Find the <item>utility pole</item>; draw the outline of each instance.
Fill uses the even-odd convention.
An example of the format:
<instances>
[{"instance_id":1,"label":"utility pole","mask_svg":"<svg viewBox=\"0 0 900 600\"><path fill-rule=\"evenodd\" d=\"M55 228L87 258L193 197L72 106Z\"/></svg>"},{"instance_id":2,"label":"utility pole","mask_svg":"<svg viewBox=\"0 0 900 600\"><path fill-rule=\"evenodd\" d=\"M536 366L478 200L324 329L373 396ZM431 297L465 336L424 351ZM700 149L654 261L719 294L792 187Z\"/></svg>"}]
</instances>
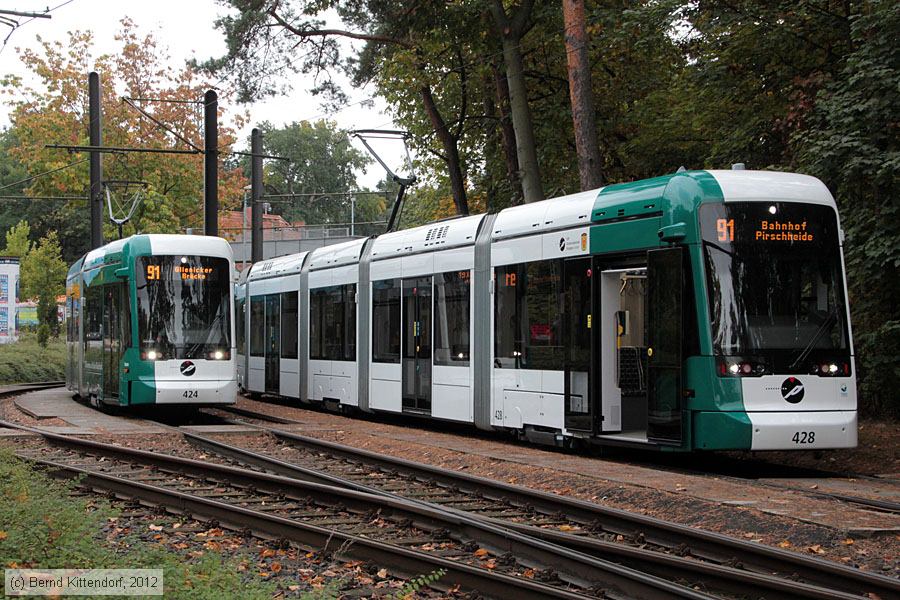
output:
<instances>
[{"instance_id":1,"label":"utility pole","mask_svg":"<svg viewBox=\"0 0 900 600\"><path fill-rule=\"evenodd\" d=\"M260 128L253 128L251 132L251 260L254 265L263 259L263 205L262 201L263 191L263 159L262 136Z\"/></svg>"},{"instance_id":2,"label":"utility pole","mask_svg":"<svg viewBox=\"0 0 900 600\"><path fill-rule=\"evenodd\" d=\"M208 236L218 236L218 126L217 111L218 107L217 94L214 90L208 90L204 97L204 234Z\"/></svg>"},{"instance_id":3,"label":"utility pole","mask_svg":"<svg viewBox=\"0 0 900 600\"><path fill-rule=\"evenodd\" d=\"M102 162L102 152L93 149L90 153L90 192L89 196L91 231L91 249L95 249L103 245L102 222L103 215ZM100 78L98 72L89 72L89 135L90 145L95 148L102 146L102 120Z\"/></svg>"},{"instance_id":4,"label":"utility pole","mask_svg":"<svg viewBox=\"0 0 900 600\"><path fill-rule=\"evenodd\" d=\"M351 216L351 236L355 236L355 207L356 199L355 195L350 194Z\"/></svg>"}]
</instances>

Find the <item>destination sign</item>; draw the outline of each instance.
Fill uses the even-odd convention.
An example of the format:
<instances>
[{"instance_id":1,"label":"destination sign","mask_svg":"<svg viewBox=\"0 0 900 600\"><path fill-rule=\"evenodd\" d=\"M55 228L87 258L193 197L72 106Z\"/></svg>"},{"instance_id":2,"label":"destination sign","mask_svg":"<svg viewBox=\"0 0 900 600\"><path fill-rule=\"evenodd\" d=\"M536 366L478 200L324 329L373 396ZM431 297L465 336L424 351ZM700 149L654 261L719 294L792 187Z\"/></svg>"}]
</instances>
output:
<instances>
[{"instance_id":1,"label":"destination sign","mask_svg":"<svg viewBox=\"0 0 900 600\"><path fill-rule=\"evenodd\" d=\"M799 223L788 221L776 221L762 220L754 234L755 241L778 241L801 242L812 242L815 236L812 232L808 231L806 220Z\"/></svg>"},{"instance_id":2,"label":"destination sign","mask_svg":"<svg viewBox=\"0 0 900 600\"><path fill-rule=\"evenodd\" d=\"M760 242L813 242L816 236L809 230L807 221L797 222L762 219L757 223L751 239ZM729 219L719 218L716 222L717 242L735 242L735 222L733 218Z\"/></svg>"},{"instance_id":3,"label":"destination sign","mask_svg":"<svg viewBox=\"0 0 900 600\"><path fill-rule=\"evenodd\" d=\"M770 203L752 202L753 203L708 204L701 207L700 214L701 232L704 240L725 247L735 244L760 245L787 245L795 248L807 246L815 247L837 241L834 213L829 207L777 202Z\"/></svg>"},{"instance_id":4,"label":"destination sign","mask_svg":"<svg viewBox=\"0 0 900 600\"><path fill-rule=\"evenodd\" d=\"M179 264L166 261L161 264L146 264L146 280L149 282L155 282L174 279L189 283L211 279L215 279L214 268L207 266L193 264Z\"/></svg>"}]
</instances>

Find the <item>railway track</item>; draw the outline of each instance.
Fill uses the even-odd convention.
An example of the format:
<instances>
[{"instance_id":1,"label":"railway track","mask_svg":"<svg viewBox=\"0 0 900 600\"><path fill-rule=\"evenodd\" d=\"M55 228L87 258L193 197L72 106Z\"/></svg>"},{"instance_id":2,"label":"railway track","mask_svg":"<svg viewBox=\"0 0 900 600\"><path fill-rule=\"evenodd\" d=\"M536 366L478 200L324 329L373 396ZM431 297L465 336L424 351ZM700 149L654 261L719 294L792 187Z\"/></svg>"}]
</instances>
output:
<instances>
[{"instance_id":1,"label":"railway track","mask_svg":"<svg viewBox=\"0 0 900 600\"><path fill-rule=\"evenodd\" d=\"M792 483L790 479L817 478L831 478L868 481L900 487L900 482L875 476L817 470L779 465L756 460L747 462L727 457L718 457L706 468L698 469L671 462L661 463L668 471L696 476L709 476L713 474L718 478L746 484L747 483L782 490L787 489L810 496L830 499L874 511L896 514L900 514L900 502L815 489L798 483ZM276 424L301 424L293 419L275 416L233 406L223 410L240 416ZM613 459L617 461L652 468L661 468L660 457L655 455L655 460L640 461ZM766 472L774 469L776 474L757 476L748 476L734 475L734 471L752 471L756 469Z\"/></svg>"},{"instance_id":2,"label":"railway track","mask_svg":"<svg viewBox=\"0 0 900 600\"><path fill-rule=\"evenodd\" d=\"M33 448L22 445L16 454L46 468L55 476L82 479L81 485L127 498L155 504L202 519L215 519L220 525L265 536L283 538L353 559L375 562L406 578L441 569L447 573L442 581L492 597L555 598L643 598L649 600L669 598L710 599L711 595L482 521L399 498L376 495L241 468L132 449L47 432L2 421L1 425L39 433L49 443Z\"/></svg>"},{"instance_id":3,"label":"railway track","mask_svg":"<svg viewBox=\"0 0 900 600\"><path fill-rule=\"evenodd\" d=\"M691 528L645 516L447 470L295 434L265 425L252 425L274 436L277 446L263 444L253 456L217 441L196 436L187 438L208 450L291 477L308 478L369 492L392 495L475 515L520 532L603 558L672 577L685 577L683 556L690 555L689 564L731 568L745 575L773 575L781 583L799 578L816 588L809 597L823 597L823 590L836 590L850 595L871 593L900 597L900 581L823 560ZM802 597L807 591L761 581L758 590L763 595L784 594L788 597ZM735 575L718 572L703 580L707 588L733 593L733 586L721 581ZM230 407L226 411L242 416L286 424L297 421ZM671 561L664 567L654 563L643 553L636 556L629 553L636 548L642 550L650 548ZM745 580L741 582L744 592L751 583Z\"/></svg>"},{"instance_id":4,"label":"railway track","mask_svg":"<svg viewBox=\"0 0 900 600\"><path fill-rule=\"evenodd\" d=\"M175 427L191 443L225 458L232 466L214 465L39 432L62 454L28 455L61 476L84 476L92 487L219 522L235 529L249 529L261 535L287 537L306 546L336 548L350 558L386 563L373 544L391 544L391 539L414 543L399 549L415 552L423 547L449 553L455 570L419 556L399 556L391 559L395 574L410 577L443 567L451 574L446 577L489 595L507 596L524 583L524 597L708 597L704 592L734 598L853 598L871 591L883 598L900 596L898 581L832 563L595 505L367 452L255 424L280 442L265 454L227 444ZM372 539L364 520L375 512L389 524L379 529L386 539ZM258 420L287 424L295 421L231 407L227 411ZM377 497L388 504L373 508L364 504ZM519 586L508 587L504 578L517 580ZM487 571L493 583L478 581Z\"/></svg>"}]
</instances>

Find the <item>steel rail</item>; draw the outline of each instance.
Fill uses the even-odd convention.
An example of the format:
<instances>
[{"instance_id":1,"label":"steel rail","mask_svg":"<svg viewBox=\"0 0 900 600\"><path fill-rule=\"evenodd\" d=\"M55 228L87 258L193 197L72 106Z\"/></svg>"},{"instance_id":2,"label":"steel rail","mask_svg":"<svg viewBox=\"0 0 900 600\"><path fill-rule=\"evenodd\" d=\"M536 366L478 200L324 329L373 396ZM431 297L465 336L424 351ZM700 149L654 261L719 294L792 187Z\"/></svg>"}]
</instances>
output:
<instances>
[{"instance_id":1,"label":"steel rail","mask_svg":"<svg viewBox=\"0 0 900 600\"><path fill-rule=\"evenodd\" d=\"M678 581L690 577L704 587L710 587L728 593L764 595L768 598L814 597L819 598L844 598L857 597L814 585L804 584L769 575L686 559L681 557L583 536L473 515L477 519L602 559L616 562L641 571L650 571L659 576ZM287 477L349 488L372 494L385 495L403 501L412 502L450 512L465 513L458 510L404 497L350 480L285 462L270 456L257 453L177 428L163 425L177 431L193 444L240 462ZM0 387L0 396L4 396L60 386L63 382L42 382ZM301 423L293 419L284 418L235 407L229 407L223 410L245 416L282 424ZM362 457L368 460L372 458L387 459L390 463L389 468L409 471L409 466L431 468L417 463L378 455ZM876 579L888 580L877 583L888 585L887 592L895 596L900 588L893 578L875 575ZM360 459L359 454L371 454L365 451L337 444L340 449L353 451L351 458ZM280 431L290 437L300 438L317 446L321 440ZM468 480L485 481L492 485L499 483L472 476L463 476ZM500 487L531 492L535 491L500 483ZM271 428L254 425L279 437ZM813 563L834 564L820 559L812 559ZM859 593L859 587L849 587L848 592ZM557 496L536 492L559 501ZM35 429L35 433L48 433ZM429 472L426 477L435 478ZM697 554L695 548L691 548L693 554ZM448 472L456 477L460 474ZM733 540L745 544L742 540Z\"/></svg>"},{"instance_id":2,"label":"steel rail","mask_svg":"<svg viewBox=\"0 0 900 600\"><path fill-rule=\"evenodd\" d=\"M0 421L0 425L14 427L40 434L52 444L84 453L91 453L204 478L218 478L229 482L276 493L312 498L330 505L341 503L360 512L370 511L375 507L380 513L406 519L427 530L448 530L477 541L479 545L500 554L508 552L529 566L557 571L564 582L588 589L600 586L614 590L613 595L625 598L690 598L698 600L707 600L712 597L692 589L542 540L460 513L456 513L401 498L378 495L233 467L129 448L47 432L40 429ZM96 475L108 476L82 467L81 471ZM55 467L76 467L51 461ZM33 461L45 462L38 458L25 456ZM129 484L148 485L141 482L125 482ZM485 587L475 587L483 592Z\"/></svg>"},{"instance_id":3,"label":"steel rail","mask_svg":"<svg viewBox=\"0 0 900 600\"><path fill-rule=\"evenodd\" d=\"M688 545L693 556L721 564L740 564L747 570L765 574L782 573L798 576L810 584L832 590L858 595L870 592L889 597L900 596L900 580L833 562L682 525L639 514L459 472L305 436L265 425L249 424L287 443L329 453L351 460L362 461L389 471L401 471L418 478L431 480L443 485L480 493L486 497L532 507L537 511L547 514L562 513L573 520L589 526L599 525L607 532L629 536L639 531L647 542L674 549ZM272 419L269 415L259 413L259 419ZM238 409L245 417L254 412ZM225 412L237 412L226 406Z\"/></svg>"},{"instance_id":4,"label":"steel rail","mask_svg":"<svg viewBox=\"0 0 900 600\"><path fill-rule=\"evenodd\" d=\"M176 431L192 444L209 452L286 477L344 487L369 494L383 495L445 511L468 516L605 560L673 581L695 581L705 590L733 594L739 597L749 594L771 600L782 598L786 600L798 598L849 600L859 596L817 586L712 563L703 562L660 552L512 522L497 518L487 518L461 510L407 497L321 471L311 469L166 424L155 424Z\"/></svg>"},{"instance_id":5,"label":"steel rail","mask_svg":"<svg viewBox=\"0 0 900 600\"><path fill-rule=\"evenodd\" d=\"M49 461L34 461L54 469L57 476L62 474L69 478L80 478L81 485L113 493L119 496L167 507L196 518L215 519L224 527L235 530L249 530L258 536L288 539L308 547L331 551L348 560L370 561L376 564L390 564L389 572L405 577L414 577L425 572L443 569L448 573L447 578L467 589L478 590L490 596L501 598L512 592L517 597L537 600L548 598L582 599L588 596L536 583L528 580L500 574L486 575L489 571L370 539L316 526L303 524L290 519L158 486L146 484ZM443 587L439 581L433 585L439 589Z\"/></svg>"}]
</instances>

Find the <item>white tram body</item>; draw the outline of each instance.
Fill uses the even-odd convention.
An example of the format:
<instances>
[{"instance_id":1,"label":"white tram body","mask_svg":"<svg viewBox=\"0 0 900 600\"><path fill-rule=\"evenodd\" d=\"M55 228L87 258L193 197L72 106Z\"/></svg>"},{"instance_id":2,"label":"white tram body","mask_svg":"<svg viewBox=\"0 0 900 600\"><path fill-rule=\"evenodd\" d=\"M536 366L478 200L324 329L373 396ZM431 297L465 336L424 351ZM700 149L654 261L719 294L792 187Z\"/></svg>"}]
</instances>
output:
<instances>
[{"instance_id":1,"label":"white tram body","mask_svg":"<svg viewBox=\"0 0 900 600\"><path fill-rule=\"evenodd\" d=\"M821 182L807 176L764 172L697 171L593 190L504 210L497 214L467 216L260 262L244 275L237 289L239 334L238 378L245 390L324 404L332 409L406 414L514 431L532 441L565 446L577 438L593 442L661 447L672 450L721 449L839 448L856 446L856 391L839 228L833 199ZM737 323L743 345L722 346L716 312L727 298L714 295L733 283L749 294L746 304L764 305L768 299L740 282L715 282L716 225L731 219L733 253L768 253L779 270L773 284L785 286L785 314L811 314L795 322L780 314L767 320L764 307ZM767 209L776 227L810 226L820 247L797 242L763 245L751 235ZM813 277L812 290L800 295L784 282L793 276ZM795 403L797 385L807 391L803 404ZM828 254L828 261L813 267L817 254Z\"/></svg>"}]
</instances>

